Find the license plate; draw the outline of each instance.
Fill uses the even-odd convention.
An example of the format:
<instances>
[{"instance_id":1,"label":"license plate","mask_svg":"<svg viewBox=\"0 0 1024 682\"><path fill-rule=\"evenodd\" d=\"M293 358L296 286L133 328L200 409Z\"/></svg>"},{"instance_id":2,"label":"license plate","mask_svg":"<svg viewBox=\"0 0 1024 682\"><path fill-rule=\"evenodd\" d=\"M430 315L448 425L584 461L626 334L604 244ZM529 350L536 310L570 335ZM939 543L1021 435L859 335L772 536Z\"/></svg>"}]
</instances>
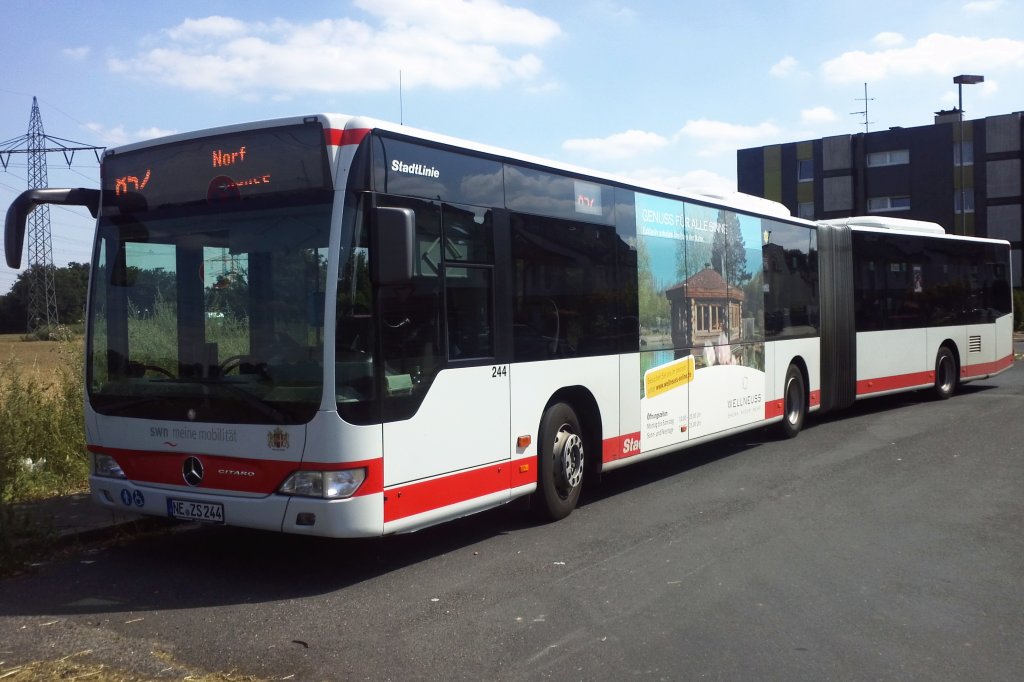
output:
<instances>
[{"instance_id":1,"label":"license plate","mask_svg":"<svg viewBox=\"0 0 1024 682\"><path fill-rule=\"evenodd\" d=\"M173 518L184 520L191 520L211 523L224 524L224 519L223 503L211 503L173 499L167 499L168 515Z\"/></svg>"}]
</instances>

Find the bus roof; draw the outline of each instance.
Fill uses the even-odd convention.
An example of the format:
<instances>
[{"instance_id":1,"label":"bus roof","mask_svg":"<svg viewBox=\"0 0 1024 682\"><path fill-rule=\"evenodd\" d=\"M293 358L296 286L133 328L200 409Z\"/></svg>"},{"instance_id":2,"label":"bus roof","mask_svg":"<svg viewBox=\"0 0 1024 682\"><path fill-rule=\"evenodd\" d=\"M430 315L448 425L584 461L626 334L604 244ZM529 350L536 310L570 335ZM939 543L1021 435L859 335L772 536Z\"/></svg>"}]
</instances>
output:
<instances>
[{"instance_id":1,"label":"bus roof","mask_svg":"<svg viewBox=\"0 0 1024 682\"><path fill-rule=\"evenodd\" d=\"M816 221L820 224L837 226L860 227L932 234L946 234L945 228L935 222L879 216L854 216L854 217L824 220Z\"/></svg>"},{"instance_id":2,"label":"bus roof","mask_svg":"<svg viewBox=\"0 0 1024 682\"><path fill-rule=\"evenodd\" d=\"M295 124L318 119L326 128L341 130L379 130L439 144L474 151L479 153L606 181L636 189L648 190L684 199L720 204L727 208L787 219L800 222L807 222L792 216L784 204L735 191L695 188L683 188L637 180L498 147L471 141L370 117L331 113L317 114L249 122L186 132L120 146L106 151L104 156L142 149L147 147L189 140L207 136L234 133L266 127Z\"/></svg>"}]
</instances>

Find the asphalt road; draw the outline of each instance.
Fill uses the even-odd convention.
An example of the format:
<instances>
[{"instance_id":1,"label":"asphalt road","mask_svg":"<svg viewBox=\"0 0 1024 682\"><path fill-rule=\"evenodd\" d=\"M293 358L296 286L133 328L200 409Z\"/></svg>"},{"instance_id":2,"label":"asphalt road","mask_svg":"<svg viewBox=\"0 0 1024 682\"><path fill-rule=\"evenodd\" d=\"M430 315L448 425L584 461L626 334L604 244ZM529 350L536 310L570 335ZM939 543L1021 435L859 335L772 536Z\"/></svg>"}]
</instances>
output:
<instances>
[{"instance_id":1,"label":"asphalt road","mask_svg":"<svg viewBox=\"0 0 1024 682\"><path fill-rule=\"evenodd\" d=\"M1018 366L995 380L969 385L950 401L935 402L920 394L868 400L839 415L815 419L795 441L775 441L760 431L611 473L566 521L537 527L513 509L503 509L407 536L370 541L329 541L192 525L62 560L0 584L0 656L7 664L89 651L89 658L145 675L180 675L182 670L230 671L274 679L551 679L1018 680L1024 667L1024 367Z\"/></svg>"}]
</instances>

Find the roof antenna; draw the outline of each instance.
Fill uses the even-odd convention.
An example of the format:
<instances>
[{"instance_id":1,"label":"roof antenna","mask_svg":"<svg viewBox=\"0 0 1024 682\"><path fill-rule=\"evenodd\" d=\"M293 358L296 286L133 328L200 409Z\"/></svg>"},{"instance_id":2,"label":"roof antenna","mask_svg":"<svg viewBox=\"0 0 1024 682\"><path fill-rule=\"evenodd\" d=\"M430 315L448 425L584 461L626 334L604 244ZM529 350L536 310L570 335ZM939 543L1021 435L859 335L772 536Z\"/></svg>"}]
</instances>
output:
<instances>
[{"instance_id":1,"label":"roof antenna","mask_svg":"<svg viewBox=\"0 0 1024 682\"><path fill-rule=\"evenodd\" d=\"M404 109L402 89L402 71L400 68L399 73L399 87L400 109L400 125L404 125Z\"/></svg>"},{"instance_id":2,"label":"roof antenna","mask_svg":"<svg viewBox=\"0 0 1024 682\"><path fill-rule=\"evenodd\" d=\"M864 98L855 98L855 101L864 101L864 111L850 112L853 115L863 115L864 119L863 124L865 128L865 133L869 133L869 124L873 123L868 120L868 101L874 101L875 98L869 98L867 91L867 84L865 81L864 86Z\"/></svg>"}]
</instances>

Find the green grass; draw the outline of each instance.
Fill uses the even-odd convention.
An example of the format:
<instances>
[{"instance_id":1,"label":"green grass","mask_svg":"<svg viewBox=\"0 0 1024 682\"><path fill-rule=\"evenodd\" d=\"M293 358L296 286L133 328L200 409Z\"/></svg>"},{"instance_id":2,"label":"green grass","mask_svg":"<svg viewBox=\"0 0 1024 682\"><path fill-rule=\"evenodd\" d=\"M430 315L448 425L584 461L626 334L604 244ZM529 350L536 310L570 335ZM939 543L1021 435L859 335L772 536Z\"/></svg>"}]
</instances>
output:
<instances>
[{"instance_id":1,"label":"green grass","mask_svg":"<svg viewBox=\"0 0 1024 682\"><path fill-rule=\"evenodd\" d=\"M19 514L16 503L83 490L87 484L88 464L85 445L83 406L82 354L80 342L67 340L60 342L60 362L52 370L54 377L41 376L37 368L26 368L16 359L12 358L0 364L0 574L12 570L36 553L49 535L49 529L36 526L33 521Z\"/></svg>"}]
</instances>

